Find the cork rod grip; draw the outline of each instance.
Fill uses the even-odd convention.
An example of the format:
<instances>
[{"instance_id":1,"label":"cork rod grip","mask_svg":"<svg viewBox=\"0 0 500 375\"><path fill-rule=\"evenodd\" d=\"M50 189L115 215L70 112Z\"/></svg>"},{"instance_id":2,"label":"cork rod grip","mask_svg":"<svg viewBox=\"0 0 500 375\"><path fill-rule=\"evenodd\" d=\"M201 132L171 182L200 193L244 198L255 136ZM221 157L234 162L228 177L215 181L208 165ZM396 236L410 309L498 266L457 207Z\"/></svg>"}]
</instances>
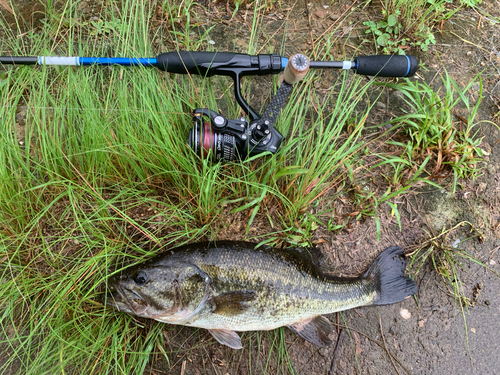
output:
<instances>
[{"instance_id":1,"label":"cork rod grip","mask_svg":"<svg viewBox=\"0 0 500 375\"><path fill-rule=\"evenodd\" d=\"M310 62L309 58L302 54L295 54L289 59L287 64L284 70L284 81L290 84L294 84L299 81L303 79L309 70Z\"/></svg>"}]
</instances>

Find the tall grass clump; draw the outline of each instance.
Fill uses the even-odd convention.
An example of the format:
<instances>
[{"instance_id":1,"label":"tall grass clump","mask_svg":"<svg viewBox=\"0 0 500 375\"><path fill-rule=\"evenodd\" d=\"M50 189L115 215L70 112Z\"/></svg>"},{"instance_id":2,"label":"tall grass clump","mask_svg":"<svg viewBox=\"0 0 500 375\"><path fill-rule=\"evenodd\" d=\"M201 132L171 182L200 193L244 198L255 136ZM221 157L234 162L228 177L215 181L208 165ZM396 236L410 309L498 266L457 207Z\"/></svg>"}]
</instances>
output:
<instances>
[{"instance_id":1,"label":"tall grass clump","mask_svg":"<svg viewBox=\"0 0 500 375\"><path fill-rule=\"evenodd\" d=\"M464 87L460 87L446 72L441 78L442 86L436 90L424 82L406 80L406 82L399 84L387 84L392 88L399 91L404 114L393 118L391 122L397 130L406 134L409 139L399 138L387 142L404 150L396 163L391 163L395 171L394 176L398 175L407 181L415 177L424 177L428 180L433 179L437 180L452 176L452 192L456 191L458 181L464 178L475 179L480 173L481 169L479 164L482 160L483 151L481 148L482 138L478 136L478 126L477 113L482 100L482 83L480 75L476 76Z\"/></svg>"}]
</instances>

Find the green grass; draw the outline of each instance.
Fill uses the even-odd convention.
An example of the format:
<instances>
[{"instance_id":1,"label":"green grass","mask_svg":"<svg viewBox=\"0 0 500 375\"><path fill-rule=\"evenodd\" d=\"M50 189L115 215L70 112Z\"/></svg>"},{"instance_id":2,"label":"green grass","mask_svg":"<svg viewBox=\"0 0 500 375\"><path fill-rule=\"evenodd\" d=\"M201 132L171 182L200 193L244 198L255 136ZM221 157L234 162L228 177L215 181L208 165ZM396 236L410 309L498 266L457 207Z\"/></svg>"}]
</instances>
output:
<instances>
[{"instance_id":1,"label":"green grass","mask_svg":"<svg viewBox=\"0 0 500 375\"><path fill-rule=\"evenodd\" d=\"M402 84L390 84L386 85L400 92L405 114L393 118L390 122L396 129L401 130L410 138L405 141L389 141L390 144L398 147L403 150L401 164L392 164L396 170L402 165L401 170L407 168L410 178L425 173L428 179L433 178L440 179L452 176L452 192L456 191L458 180L465 178L474 179L480 174L481 169L479 165L482 161L483 152L480 146L483 139L477 136L479 122L476 117L482 98L483 89L481 77L477 75L464 87L460 87L448 74L446 70L442 78L442 86L435 90L425 82L407 80Z\"/></svg>"},{"instance_id":2,"label":"green grass","mask_svg":"<svg viewBox=\"0 0 500 375\"><path fill-rule=\"evenodd\" d=\"M440 31L443 22L451 17L457 12L464 7L473 7L482 1L470 0L461 0L457 1L449 0L416 0L412 1L404 0L383 0L381 14L383 19L379 20L369 20L362 23L367 27L364 33L372 35L375 42L377 53L382 53L389 54L393 53L406 54L410 51L419 51L426 52L436 41L435 34Z\"/></svg>"},{"instance_id":3,"label":"green grass","mask_svg":"<svg viewBox=\"0 0 500 375\"><path fill-rule=\"evenodd\" d=\"M318 226L340 231L351 218L377 217L380 205L387 202L398 213L392 200L421 182L420 174L402 184L388 181L389 188L380 193L370 190L366 175L377 167L395 166L396 161L381 153L371 154L365 130L372 103L366 101L374 82L345 73L335 75L317 72L295 88L276 125L286 138L275 157L267 156L237 164L216 164L198 159L186 144L187 133L192 124L190 112L196 107L227 108L229 119L241 114L227 88L228 80L168 75L151 69L39 67L8 67L1 73L0 142L0 302L0 346L7 355L0 358L0 370L29 374L78 373L140 373L158 361L174 367L179 356L205 355L204 346L216 345L206 332L188 329L180 331L157 322L138 320L103 307L100 297L106 287L106 279L125 265L149 258L165 247L203 240L217 239L222 231L235 228L230 219L240 220L244 229L239 239L274 245L311 243ZM69 2L63 7L48 1L45 20L41 32L30 30L22 38L13 33L1 41L1 52L23 55L154 56L169 49L207 49L211 31L193 26L198 22L193 1L177 7L168 2L125 1L103 9L98 21L78 18L77 3ZM295 372L284 336L284 328L270 333L245 334L242 341L254 349L225 355L239 361L244 352L251 373ZM257 46L262 27L254 16L249 49L284 53L269 43ZM340 197L349 199L355 215L337 218L333 202ZM259 80L247 80L244 92L257 92L264 98L254 105L265 105L272 94L261 95ZM26 107L24 135L13 128L20 107ZM313 85L324 78L331 80L331 91L319 93ZM331 48L318 45L316 59L330 59ZM254 6L256 16L262 5ZM273 77L274 88L279 78Z\"/></svg>"}]
</instances>

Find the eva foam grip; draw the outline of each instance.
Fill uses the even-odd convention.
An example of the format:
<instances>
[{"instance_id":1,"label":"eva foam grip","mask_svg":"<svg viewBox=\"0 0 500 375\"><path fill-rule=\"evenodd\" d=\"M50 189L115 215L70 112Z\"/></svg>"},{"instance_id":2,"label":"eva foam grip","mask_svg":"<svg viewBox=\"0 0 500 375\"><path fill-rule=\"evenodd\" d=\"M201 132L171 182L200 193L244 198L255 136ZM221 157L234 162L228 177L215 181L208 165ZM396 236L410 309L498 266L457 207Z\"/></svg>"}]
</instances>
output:
<instances>
[{"instance_id":1,"label":"eva foam grip","mask_svg":"<svg viewBox=\"0 0 500 375\"><path fill-rule=\"evenodd\" d=\"M373 55L369 56L360 56L355 59L356 68L356 73L365 75L369 75L383 77L410 77L414 75L418 67L418 61L415 56L393 55Z\"/></svg>"},{"instance_id":2,"label":"eva foam grip","mask_svg":"<svg viewBox=\"0 0 500 375\"><path fill-rule=\"evenodd\" d=\"M160 54L157 58L157 65L158 69L172 73L183 74L187 74L206 75L209 71L210 67L229 62L237 54L228 52L200 52L178 51L171 52Z\"/></svg>"},{"instance_id":3,"label":"eva foam grip","mask_svg":"<svg viewBox=\"0 0 500 375\"><path fill-rule=\"evenodd\" d=\"M298 82L304 78L307 73L309 69L310 64L310 60L305 56L301 54L296 54L291 57L288 61L287 65L285 66L283 78L286 83L290 84L294 84ZM299 64L295 63L299 60Z\"/></svg>"}]
</instances>

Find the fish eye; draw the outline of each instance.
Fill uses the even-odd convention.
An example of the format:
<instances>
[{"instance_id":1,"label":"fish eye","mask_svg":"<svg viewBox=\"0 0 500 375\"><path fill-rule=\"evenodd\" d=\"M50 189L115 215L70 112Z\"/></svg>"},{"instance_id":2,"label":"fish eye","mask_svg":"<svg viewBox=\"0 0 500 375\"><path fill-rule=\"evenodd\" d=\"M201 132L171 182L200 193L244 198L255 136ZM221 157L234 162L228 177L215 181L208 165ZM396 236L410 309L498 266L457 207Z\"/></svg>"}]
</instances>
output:
<instances>
[{"instance_id":1,"label":"fish eye","mask_svg":"<svg viewBox=\"0 0 500 375\"><path fill-rule=\"evenodd\" d=\"M148 275L143 271L139 271L135 276L133 279L136 284L138 285L142 285L146 283L149 279Z\"/></svg>"}]
</instances>

